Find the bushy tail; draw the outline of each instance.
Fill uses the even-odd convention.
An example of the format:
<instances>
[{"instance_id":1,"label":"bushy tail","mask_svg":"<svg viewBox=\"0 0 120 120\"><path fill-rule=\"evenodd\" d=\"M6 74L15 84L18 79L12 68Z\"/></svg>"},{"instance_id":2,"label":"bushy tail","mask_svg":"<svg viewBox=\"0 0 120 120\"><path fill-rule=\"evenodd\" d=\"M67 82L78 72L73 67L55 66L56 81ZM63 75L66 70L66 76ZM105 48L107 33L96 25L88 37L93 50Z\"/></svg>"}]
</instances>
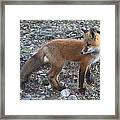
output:
<instances>
[{"instance_id":1,"label":"bushy tail","mask_svg":"<svg viewBox=\"0 0 120 120\"><path fill-rule=\"evenodd\" d=\"M45 63L43 62L44 54L41 48L37 53L32 56L23 66L21 69L20 74L20 82L21 86L20 84L21 88L21 89L25 89L22 87L25 81L29 79L28 78L31 74L33 72L38 71L39 68L41 64Z\"/></svg>"}]
</instances>

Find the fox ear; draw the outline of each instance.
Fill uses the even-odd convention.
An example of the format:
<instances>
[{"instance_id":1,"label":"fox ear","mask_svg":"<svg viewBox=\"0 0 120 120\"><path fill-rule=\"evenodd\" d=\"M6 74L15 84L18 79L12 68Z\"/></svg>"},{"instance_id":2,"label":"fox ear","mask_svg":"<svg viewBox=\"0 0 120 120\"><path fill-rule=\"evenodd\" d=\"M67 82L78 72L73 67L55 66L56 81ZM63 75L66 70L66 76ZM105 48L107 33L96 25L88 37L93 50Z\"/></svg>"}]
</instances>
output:
<instances>
[{"instance_id":1,"label":"fox ear","mask_svg":"<svg viewBox=\"0 0 120 120\"><path fill-rule=\"evenodd\" d=\"M98 29L97 32L98 33L100 34L100 31Z\"/></svg>"},{"instance_id":2,"label":"fox ear","mask_svg":"<svg viewBox=\"0 0 120 120\"><path fill-rule=\"evenodd\" d=\"M84 33L87 33L88 31L89 30L81 29Z\"/></svg>"}]
</instances>

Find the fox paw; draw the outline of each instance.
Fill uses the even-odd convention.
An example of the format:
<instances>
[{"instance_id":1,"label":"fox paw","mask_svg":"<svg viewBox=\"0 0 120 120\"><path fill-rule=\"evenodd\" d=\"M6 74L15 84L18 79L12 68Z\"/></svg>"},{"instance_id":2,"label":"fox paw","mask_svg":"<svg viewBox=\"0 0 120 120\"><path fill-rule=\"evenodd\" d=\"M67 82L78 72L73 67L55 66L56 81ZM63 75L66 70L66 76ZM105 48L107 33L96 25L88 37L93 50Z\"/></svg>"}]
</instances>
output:
<instances>
[{"instance_id":1,"label":"fox paw","mask_svg":"<svg viewBox=\"0 0 120 120\"><path fill-rule=\"evenodd\" d=\"M53 90L56 91L61 91L67 87L63 86L59 85L60 86L52 86Z\"/></svg>"},{"instance_id":2,"label":"fox paw","mask_svg":"<svg viewBox=\"0 0 120 120\"><path fill-rule=\"evenodd\" d=\"M82 88L78 89L81 94L84 95L85 95L86 88Z\"/></svg>"}]
</instances>

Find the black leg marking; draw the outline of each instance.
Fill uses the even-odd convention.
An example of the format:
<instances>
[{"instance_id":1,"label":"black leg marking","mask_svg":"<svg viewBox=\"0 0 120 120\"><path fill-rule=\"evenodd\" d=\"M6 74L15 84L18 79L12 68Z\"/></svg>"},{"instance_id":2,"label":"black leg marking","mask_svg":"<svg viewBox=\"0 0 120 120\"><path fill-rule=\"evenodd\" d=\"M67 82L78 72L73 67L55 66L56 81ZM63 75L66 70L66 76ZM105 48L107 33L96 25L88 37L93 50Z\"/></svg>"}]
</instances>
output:
<instances>
[{"instance_id":1,"label":"black leg marking","mask_svg":"<svg viewBox=\"0 0 120 120\"><path fill-rule=\"evenodd\" d=\"M81 94L85 94L85 90L87 89L83 88L84 78L85 70L83 73L80 67L79 74L79 91Z\"/></svg>"},{"instance_id":2,"label":"black leg marking","mask_svg":"<svg viewBox=\"0 0 120 120\"><path fill-rule=\"evenodd\" d=\"M88 67L86 74L86 81L88 85L89 83L89 85L93 83L94 83L94 82L91 77L90 67L89 69Z\"/></svg>"}]
</instances>

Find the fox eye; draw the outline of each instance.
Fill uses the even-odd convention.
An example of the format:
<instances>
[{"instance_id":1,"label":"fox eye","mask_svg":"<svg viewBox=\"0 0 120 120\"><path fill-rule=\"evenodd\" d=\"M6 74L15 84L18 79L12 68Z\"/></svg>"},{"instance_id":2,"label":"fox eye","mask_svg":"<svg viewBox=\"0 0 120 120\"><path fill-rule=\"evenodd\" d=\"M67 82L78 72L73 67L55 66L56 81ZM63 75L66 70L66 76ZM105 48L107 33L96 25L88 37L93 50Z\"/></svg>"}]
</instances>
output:
<instances>
[{"instance_id":1,"label":"fox eye","mask_svg":"<svg viewBox=\"0 0 120 120\"><path fill-rule=\"evenodd\" d=\"M90 35L91 40L92 39L92 35Z\"/></svg>"}]
</instances>

